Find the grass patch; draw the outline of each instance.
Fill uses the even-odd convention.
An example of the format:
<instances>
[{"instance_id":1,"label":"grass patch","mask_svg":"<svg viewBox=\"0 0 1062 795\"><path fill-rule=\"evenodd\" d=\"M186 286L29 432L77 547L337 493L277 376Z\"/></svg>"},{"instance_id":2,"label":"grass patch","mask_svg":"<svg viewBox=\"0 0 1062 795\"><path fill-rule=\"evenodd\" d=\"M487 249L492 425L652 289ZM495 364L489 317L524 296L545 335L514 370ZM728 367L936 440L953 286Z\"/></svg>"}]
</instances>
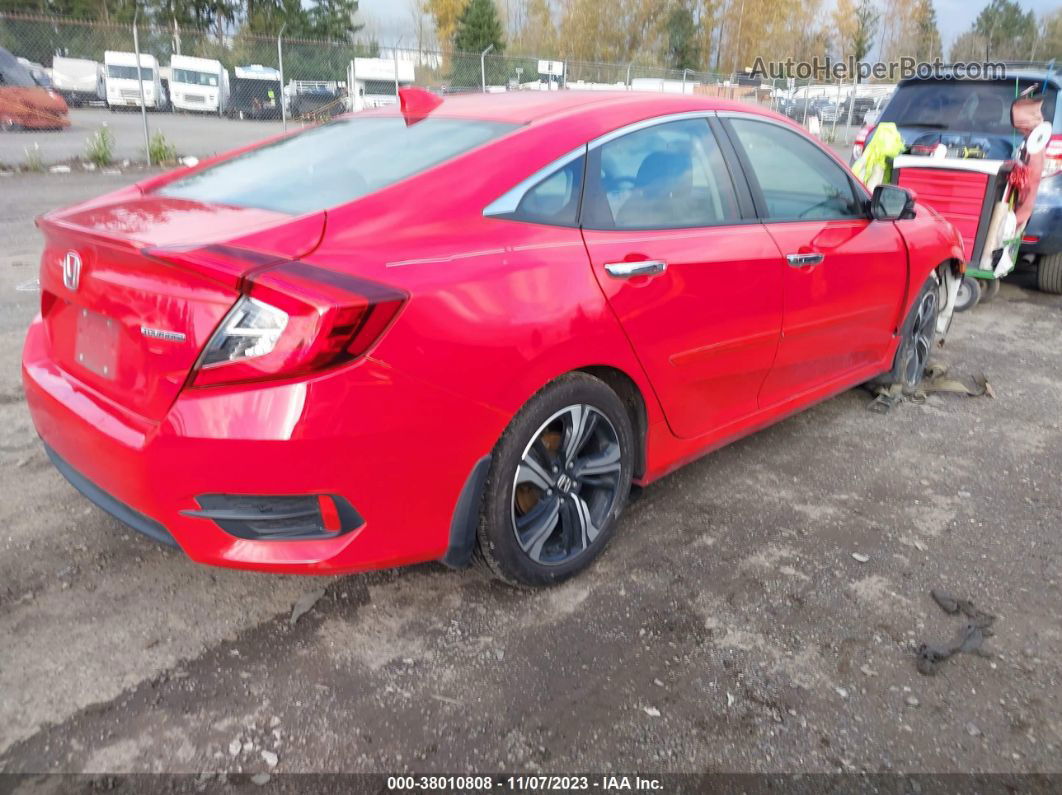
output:
<instances>
[{"instance_id":1,"label":"grass patch","mask_svg":"<svg viewBox=\"0 0 1062 795\"><path fill-rule=\"evenodd\" d=\"M113 162L114 152L114 139L113 135L107 126L103 125L86 141L86 159L97 166L102 167L108 166Z\"/></svg>"},{"instance_id":2,"label":"grass patch","mask_svg":"<svg viewBox=\"0 0 1062 795\"><path fill-rule=\"evenodd\" d=\"M168 141L162 132L157 132L149 139L148 156L149 165L157 165L175 162L177 157L177 152L175 146Z\"/></svg>"}]
</instances>

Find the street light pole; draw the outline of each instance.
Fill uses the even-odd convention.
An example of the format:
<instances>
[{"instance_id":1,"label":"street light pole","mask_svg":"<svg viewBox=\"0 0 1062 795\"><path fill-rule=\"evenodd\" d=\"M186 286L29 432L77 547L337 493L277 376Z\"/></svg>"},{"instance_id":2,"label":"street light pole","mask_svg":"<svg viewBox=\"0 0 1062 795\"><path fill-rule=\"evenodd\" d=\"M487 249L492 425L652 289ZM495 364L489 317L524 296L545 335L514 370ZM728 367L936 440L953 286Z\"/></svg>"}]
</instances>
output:
<instances>
[{"instance_id":1,"label":"street light pole","mask_svg":"<svg viewBox=\"0 0 1062 795\"><path fill-rule=\"evenodd\" d=\"M485 60L486 55L494 49L494 45L492 42L481 54L481 84L482 92L486 94Z\"/></svg>"},{"instance_id":2,"label":"street light pole","mask_svg":"<svg viewBox=\"0 0 1062 795\"><path fill-rule=\"evenodd\" d=\"M143 125L146 157L149 165L151 165L151 157L150 138L146 110L146 101L143 80L143 74L138 39L137 21L138 21L139 8L137 8L134 14L133 27L133 38L140 98L140 102Z\"/></svg>"}]
</instances>

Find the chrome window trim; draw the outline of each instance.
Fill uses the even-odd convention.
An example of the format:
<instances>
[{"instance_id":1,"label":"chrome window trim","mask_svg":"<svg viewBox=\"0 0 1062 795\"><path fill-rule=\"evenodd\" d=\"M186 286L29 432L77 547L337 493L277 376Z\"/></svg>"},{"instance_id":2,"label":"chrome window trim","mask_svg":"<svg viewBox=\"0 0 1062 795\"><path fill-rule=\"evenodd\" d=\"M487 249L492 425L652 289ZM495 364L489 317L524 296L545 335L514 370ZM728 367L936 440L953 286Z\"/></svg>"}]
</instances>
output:
<instances>
[{"instance_id":1,"label":"chrome window trim","mask_svg":"<svg viewBox=\"0 0 1062 795\"><path fill-rule=\"evenodd\" d=\"M515 212L527 191L534 187L543 180L581 156L588 155L590 151L618 138L640 130L672 122L696 119L706 119L717 114L714 110L696 110L657 116L634 122L593 139L541 168L506 192L485 207L482 213L483 217L492 217L508 215Z\"/></svg>"}]
</instances>

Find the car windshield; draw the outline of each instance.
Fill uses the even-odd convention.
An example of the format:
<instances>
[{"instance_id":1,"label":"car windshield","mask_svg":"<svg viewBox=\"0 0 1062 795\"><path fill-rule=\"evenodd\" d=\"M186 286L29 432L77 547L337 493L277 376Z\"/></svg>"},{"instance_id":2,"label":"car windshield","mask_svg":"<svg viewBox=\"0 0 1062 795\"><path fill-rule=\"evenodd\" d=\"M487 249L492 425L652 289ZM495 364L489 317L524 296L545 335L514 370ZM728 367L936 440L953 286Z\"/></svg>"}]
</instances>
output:
<instances>
[{"instance_id":1,"label":"car windshield","mask_svg":"<svg viewBox=\"0 0 1062 795\"><path fill-rule=\"evenodd\" d=\"M934 129L1008 136L1014 132L1010 118L1010 107L1016 95L1016 85L1019 92L1033 85L1040 85L1040 81L1020 79L1016 81L977 81L931 80L908 83L898 87L893 99L886 107L881 117L881 122L893 122L900 126L926 126ZM1050 121L1054 116L1057 90L1049 85L1043 105L1043 119Z\"/></svg>"},{"instance_id":2,"label":"car windshield","mask_svg":"<svg viewBox=\"0 0 1062 795\"><path fill-rule=\"evenodd\" d=\"M340 205L377 191L441 163L514 129L516 125L467 119L429 118L408 126L402 117L344 118L248 152L164 186L159 194L209 203L262 208L296 215Z\"/></svg>"},{"instance_id":3,"label":"car windshield","mask_svg":"<svg viewBox=\"0 0 1062 795\"><path fill-rule=\"evenodd\" d=\"M173 68L171 78L171 83L175 83L215 87L218 85L218 74Z\"/></svg>"},{"instance_id":4,"label":"car windshield","mask_svg":"<svg viewBox=\"0 0 1062 795\"><path fill-rule=\"evenodd\" d=\"M111 64L107 66L107 76L114 79L118 79L137 80L137 70L136 66L130 65L128 66ZM153 69L146 67L141 67L140 71L142 80L146 82L153 82L154 78L154 73Z\"/></svg>"}]
</instances>

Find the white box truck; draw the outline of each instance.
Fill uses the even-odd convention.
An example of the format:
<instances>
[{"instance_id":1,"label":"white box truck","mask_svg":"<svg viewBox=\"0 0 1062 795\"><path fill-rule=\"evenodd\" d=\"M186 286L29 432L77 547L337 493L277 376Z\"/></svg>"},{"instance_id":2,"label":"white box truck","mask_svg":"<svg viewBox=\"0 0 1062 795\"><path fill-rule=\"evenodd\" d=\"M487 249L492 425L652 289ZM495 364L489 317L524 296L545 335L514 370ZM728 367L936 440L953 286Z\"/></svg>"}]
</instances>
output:
<instances>
[{"instance_id":1,"label":"white box truck","mask_svg":"<svg viewBox=\"0 0 1062 795\"><path fill-rule=\"evenodd\" d=\"M104 62L106 69L106 96L108 106L113 110L122 107L139 107L141 103L141 95L138 77L136 54L131 52L115 51L106 51ZM158 65L153 55L141 53L140 58L139 80L143 83L144 104L146 108L158 110L165 108L165 95L162 88Z\"/></svg>"},{"instance_id":2,"label":"white box truck","mask_svg":"<svg viewBox=\"0 0 1062 795\"><path fill-rule=\"evenodd\" d=\"M229 95L229 72L216 60L175 54L170 57L169 98L173 110L218 114L223 114L227 106Z\"/></svg>"},{"instance_id":3,"label":"white box truck","mask_svg":"<svg viewBox=\"0 0 1062 795\"><path fill-rule=\"evenodd\" d=\"M400 60L396 63L393 59L379 58L354 58L348 70L349 100L350 110L355 111L392 104L397 101L396 84L396 66L398 87L402 88L413 84L415 77L413 63L407 60Z\"/></svg>"},{"instance_id":4,"label":"white box truck","mask_svg":"<svg viewBox=\"0 0 1062 795\"><path fill-rule=\"evenodd\" d=\"M106 100L105 75L104 66L95 60L59 56L55 56L52 63L51 76L54 87L64 98L71 107L77 107Z\"/></svg>"}]
</instances>

